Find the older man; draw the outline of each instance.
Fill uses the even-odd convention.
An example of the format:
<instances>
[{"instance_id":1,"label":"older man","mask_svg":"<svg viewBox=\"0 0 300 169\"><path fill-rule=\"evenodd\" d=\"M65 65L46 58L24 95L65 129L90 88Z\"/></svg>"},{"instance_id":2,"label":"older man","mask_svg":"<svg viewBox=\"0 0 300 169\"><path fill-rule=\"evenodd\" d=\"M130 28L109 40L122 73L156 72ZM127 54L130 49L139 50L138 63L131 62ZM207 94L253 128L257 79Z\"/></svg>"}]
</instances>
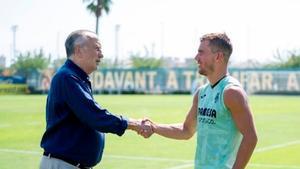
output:
<instances>
[{"instance_id":1,"label":"older man","mask_svg":"<svg viewBox=\"0 0 300 169\"><path fill-rule=\"evenodd\" d=\"M89 75L96 70L103 57L101 49L101 45L95 33L87 30L79 30L71 33L66 40L65 45L67 55L67 59L64 65L57 71L52 80L50 89L47 100L46 111L46 130L41 141L41 146L44 150L40 165L40 169L64 169L91 168L100 162L104 147L104 133L112 133L120 136L123 135L126 129L136 130L139 134L143 129L143 137L149 137L152 133L151 127L142 125L141 121L126 118L112 114L106 109L97 104L93 98L91 84L89 79Z\"/></svg>"}]
</instances>

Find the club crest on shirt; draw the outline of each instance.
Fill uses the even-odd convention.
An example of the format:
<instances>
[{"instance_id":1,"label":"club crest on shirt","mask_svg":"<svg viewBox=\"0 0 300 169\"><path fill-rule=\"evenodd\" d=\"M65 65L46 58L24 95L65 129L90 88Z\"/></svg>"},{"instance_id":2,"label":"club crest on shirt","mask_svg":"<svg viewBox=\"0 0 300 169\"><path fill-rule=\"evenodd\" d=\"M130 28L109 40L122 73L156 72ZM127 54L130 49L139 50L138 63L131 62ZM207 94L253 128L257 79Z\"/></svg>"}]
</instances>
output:
<instances>
[{"instance_id":1,"label":"club crest on shirt","mask_svg":"<svg viewBox=\"0 0 300 169\"><path fill-rule=\"evenodd\" d=\"M202 96L201 94L200 99L202 99L207 95L205 94L203 95Z\"/></svg>"},{"instance_id":2,"label":"club crest on shirt","mask_svg":"<svg viewBox=\"0 0 300 169\"><path fill-rule=\"evenodd\" d=\"M218 99L219 101L220 93L218 92L215 97L214 99L214 103L217 103Z\"/></svg>"}]
</instances>

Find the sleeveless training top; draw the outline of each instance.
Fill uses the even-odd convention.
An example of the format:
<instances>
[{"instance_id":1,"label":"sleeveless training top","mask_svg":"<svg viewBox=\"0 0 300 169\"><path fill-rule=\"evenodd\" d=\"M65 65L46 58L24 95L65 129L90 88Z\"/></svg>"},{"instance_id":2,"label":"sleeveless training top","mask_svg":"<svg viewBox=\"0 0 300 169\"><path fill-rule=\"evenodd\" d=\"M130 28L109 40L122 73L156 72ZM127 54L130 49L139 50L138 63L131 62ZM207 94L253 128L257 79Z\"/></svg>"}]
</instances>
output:
<instances>
[{"instance_id":1,"label":"sleeveless training top","mask_svg":"<svg viewBox=\"0 0 300 169\"><path fill-rule=\"evenodd\" d=\"M209 83L205 85L199 89L198 101L197 124L197 144L195 160L195 169L231 169L235 161L237 152L241 142L242 136L238 130L234 122L230 112L225 105L223 96L225 89L231 86L241 86L239 82L230 76L226 76L219 81L216 85L212 87Z\"/></svg>"}]
</instances>

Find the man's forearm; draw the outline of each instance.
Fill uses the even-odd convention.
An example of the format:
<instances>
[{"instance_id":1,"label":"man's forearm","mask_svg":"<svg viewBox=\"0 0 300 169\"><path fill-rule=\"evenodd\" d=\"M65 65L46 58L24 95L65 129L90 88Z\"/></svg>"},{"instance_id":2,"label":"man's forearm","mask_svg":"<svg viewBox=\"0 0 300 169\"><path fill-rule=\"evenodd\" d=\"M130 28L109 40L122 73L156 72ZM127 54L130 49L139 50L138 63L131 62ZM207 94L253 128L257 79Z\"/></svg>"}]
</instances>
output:
<instances>
[{"instance_id":1,"label":"man's forearm","mask_svg":"<svg viewBox=\"0 0 300 169\"><path fill-rule=\"evenodd\" d=\"M185 129L184 128L182 124L154 124L153 127L154 132L162 136L169 138L181 140L185 140L191 138L193 134L189 132Z\"/></svg>"},{"instance_id":2,"label":"man's forearm","mask_svg":"<svg viewBox=\"0 0 300 169\"><path fill-rule=\"evenodd\" d=\"M135 119L128 119L128 124L127 129L134 130L135 131L139 131L140 125L141 127L141 122Z\"/></svg>"}]
</instances>

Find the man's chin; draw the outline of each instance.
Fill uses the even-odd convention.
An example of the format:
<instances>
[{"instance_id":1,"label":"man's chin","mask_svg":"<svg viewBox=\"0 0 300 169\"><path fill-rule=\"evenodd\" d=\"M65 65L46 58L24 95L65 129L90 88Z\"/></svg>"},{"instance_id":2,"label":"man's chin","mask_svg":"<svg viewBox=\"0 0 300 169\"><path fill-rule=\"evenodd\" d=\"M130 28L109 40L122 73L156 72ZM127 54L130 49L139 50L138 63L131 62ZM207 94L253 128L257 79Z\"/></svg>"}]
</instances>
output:
<instances>
[{"instance_id":1,"label":"man's chin","mask_svg":"<svg viewBox=\"0 0 300 169\"><path fill-rule=\"evenodd\" d=\"M198 70L198 72L201 76L202 75L206 76L206 73L202 70Z\"/></svg>"},{"instance_id":2,"label":"man's chin","mask_svg":"<svg viewBox=\"0 0 300 169\"><path fill-rule=\"evenodd\" d=\"M93 70L93 72L98 70L99 66L100 65L96 65Z\"/></svg>"}]
</instances>

